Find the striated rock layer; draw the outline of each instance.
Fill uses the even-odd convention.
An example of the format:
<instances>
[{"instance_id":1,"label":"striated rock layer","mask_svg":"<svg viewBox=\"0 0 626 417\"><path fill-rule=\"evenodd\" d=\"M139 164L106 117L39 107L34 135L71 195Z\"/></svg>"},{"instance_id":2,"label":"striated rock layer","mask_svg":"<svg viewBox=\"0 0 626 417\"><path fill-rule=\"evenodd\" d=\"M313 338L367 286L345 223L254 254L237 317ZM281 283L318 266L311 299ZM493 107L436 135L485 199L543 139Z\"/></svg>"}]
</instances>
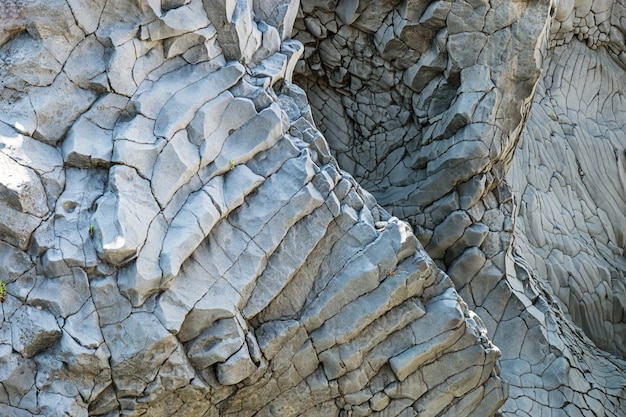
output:
<instances>
[{"instance_id":1,"label":"striated rock layer","mask_svg":"<svg viewBox=\"0 0 626 417\"><path fill-rule=\"evenodd\" d=\"M389 214L338 165L313 120L306 93L292 82L292 73L305 48L291 37L299 2L190 0L1 1L0 92L0 237L1 279L8 285L0 316L0 414L14 416L315 416L352 415L486 416L495 414L506 398L508 386L499 376L499 351L488 338L484 324L457 294L450 279L434 264L406 223Z\"/></svg>"},{"instance_id":2,"label":"striated rock layer","mask_svg":"<svg viewBox=\"0 0 626 417\"><path fill-rule=\"evenodd\" d=\"M338 161L392 213L409 221L429 255L452 278L459 293L484 321L494 343L502 349L501 376L510 383L509 398L501 410L504 415L617 416L626 414L625 310L624 205L624 151L626 144L623 91L626 63L626 9L623 2L389 1L381 2L361 1L315 4L304 1L294 36L306 45L297 80L309 94L315 117Z\"/></svg>"},{"instance_id":3,"label":"striated rock layer","mask_svg":"<svg viewBox=\"0 0 626 417\"><path fill-rule=\"evenodd\" d=\"M7 285L0 326L0 412L12 416L340 416L386 415L391 416L620 416L626 414L624 207L624 85L626 10L621 2L380 1L150 0L40 1L0 0L0 277Z\"/></svg>"}]
</instances>

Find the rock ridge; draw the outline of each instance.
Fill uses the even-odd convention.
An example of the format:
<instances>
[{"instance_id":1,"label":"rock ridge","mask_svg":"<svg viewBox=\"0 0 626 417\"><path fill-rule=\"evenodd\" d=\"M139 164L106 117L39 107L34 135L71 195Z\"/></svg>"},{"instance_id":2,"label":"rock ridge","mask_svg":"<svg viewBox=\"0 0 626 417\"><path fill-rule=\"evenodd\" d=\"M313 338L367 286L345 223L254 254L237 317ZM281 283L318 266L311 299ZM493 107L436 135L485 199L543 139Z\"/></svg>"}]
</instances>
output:
<instances>
[{"instance_id":1,"label":"rock ridge","mask_svg":"<svg viewBox=\"0 0 626 417\"><path fill-rule=\"evenodd\" d=\"M0 311L0 412L13 416L370 416L621 416L626 413L624 208L624 106L626 7L623 2L384 1L138 0L52 1L0 0L0 279L7 285Z\"/></svg>"}]
</instances>

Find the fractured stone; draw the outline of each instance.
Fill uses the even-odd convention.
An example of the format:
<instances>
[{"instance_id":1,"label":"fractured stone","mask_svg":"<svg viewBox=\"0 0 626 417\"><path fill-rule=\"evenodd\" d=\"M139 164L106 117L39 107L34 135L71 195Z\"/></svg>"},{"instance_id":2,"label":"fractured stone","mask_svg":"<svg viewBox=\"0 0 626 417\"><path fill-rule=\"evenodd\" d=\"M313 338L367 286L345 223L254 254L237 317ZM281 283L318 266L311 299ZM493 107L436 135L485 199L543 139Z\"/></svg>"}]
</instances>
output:
<instances>
[{"instance_id":1,"label":"fractured stone","mask_svg":"<svg viewBox=\"0 0 626 417\"><path fill-rule=\"evenodd\" d=\"M147 181L141 178L134 169L120 165L115 165L109 171L109 182L104 196L98 200L93 220L94 231L96 238L96 247L98 254L102 259L115 265L120 265L135 257L138 251L145 241L150 224L160 210L151 192Z\"/></svg>"},{"instance_id":2,"label":"fractured stone","mask_svg":"<svg viewBox=\"0 0 626 417\"><path fill-rule=\"evenodd\" d=\"M61 336L61 331L53 315L44 310L28 306L22 306L16 310L11 317L12 345L16 351L26 358L30 358L54 344Z\"/></svg>"},{"instance_id":3,"label":"fractured stone","mask_svg":"<svg viewBox=\"0 0 626 417\"><path fill-rule=\"evenodd\" d=\"M243 74L243 68L238 64L233 64L213 72L194 83L174 93L172 97L165 103L159 112L155 122L154 135L168 139L172 138L177 131L185 128L191 121L197 110L205 103L209 102L237 82Z\"/></svg>"}]
</instances>

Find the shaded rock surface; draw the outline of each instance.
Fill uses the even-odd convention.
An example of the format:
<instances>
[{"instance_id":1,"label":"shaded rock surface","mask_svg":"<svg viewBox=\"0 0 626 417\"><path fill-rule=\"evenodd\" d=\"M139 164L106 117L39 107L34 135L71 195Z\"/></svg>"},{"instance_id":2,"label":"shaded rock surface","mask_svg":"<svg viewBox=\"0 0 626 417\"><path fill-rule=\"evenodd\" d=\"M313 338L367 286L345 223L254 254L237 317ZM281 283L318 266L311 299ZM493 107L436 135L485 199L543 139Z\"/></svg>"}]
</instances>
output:
<instances>
[{"instance_id":1,"label":"shaded rock surface","mask_svg":"<svg viewBox=\"0 0 626 417\"><path fill-rule=\"evenodd\" d=\"M13 416L361 416L624 415L626 408L624 345L624 119L621 87L624 83L626 8L619 2L509 2L144 0L46 1L0 0L0 279L8 285L0 316L0 412Z\"/></svg>"},{"instance_id":2,"label":"shaded rock surface","mask_svg":"<svg viewBox=\"0 0 626 417\"><path fill-rule=\"evenodd\" d=\"M352 2L347 15L345 2L320 4L302 3L302 16L296 21L294 34L306 47L295 78L308 93L314 117L339 163L395 215L410 222L429 255L451 278L460 294L481 318L503 354L500 364L503 378L510 383L509 399L501 410L503 415L622 415L626 412L624 346L624 213L623 151L626 145L623 126L624 40L625 7L623 1L534 3L465 1L413 2L359 2Z\"/></svg>"}]
</instances>

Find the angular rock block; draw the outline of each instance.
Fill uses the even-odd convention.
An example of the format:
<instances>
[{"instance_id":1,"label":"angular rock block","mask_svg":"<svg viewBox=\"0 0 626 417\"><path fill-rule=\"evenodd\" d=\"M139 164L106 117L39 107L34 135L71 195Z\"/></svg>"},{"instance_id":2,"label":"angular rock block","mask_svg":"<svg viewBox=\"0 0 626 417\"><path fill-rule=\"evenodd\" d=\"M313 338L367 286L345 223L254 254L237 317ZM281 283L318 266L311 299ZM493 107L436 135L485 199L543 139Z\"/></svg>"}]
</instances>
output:
<instances>
[{"instance_id":1,"label":"angular rock block","mask_svg":"<svg viewBox=\"0 0 626 417\"><path fill-rule=\"evenodd\" d=\"M154 315L142 311L131 315L117 324L103 327L102 331L110 351L111 373L120 397L124 397L141 395L149 384L154 378L159 370L159 366L172 354L178 345L177 339L164 329Z\"/></svg>"},{"instance_id":2,"label":"angular rock block","mask_svg":"<svg viewBox=\"0 0 626 417\"><path fill-rule=\"evenodd\" d=\"M242 1L230 0L225 2L217 0L203 0L203 4L207 15L216 27L224 55L228 60L242 61L246 63L250 62L254 53L258 48L262 41L261 33L258 29L253 16L253 5L251 0Z\"/></svg>"},{"instance_id":3,"label":"angular rock block","mask_svg":"<svg viewBox=\"0 0 626 417\"><path fill-rule=\"evenodd\" d=\"M61 330L52 314L44 310L28 306L22 306L15 311L11 318L11 322L12 344L16 351L26 358L30 358L50 347L61 337Z\"/></svg>"},{"instance_id":4,"label":"angular rock block","mask_svg":"<svg viewBox=\"0 0 626 417\"><path fill-rule=\"evenodd\" d=\"M104 196L98 200L93 219L93 227L96 238L96 248L101 259L114 265L120 265L126 263L136 256L138 251L145 242L150 224L159 212L159 208L152 194L148 181L140 177L134 169L121 165L115 165L109 171L109 181Z\"/></svg>"},{"instance_id":5,"label":"angular rock block","mask_svg":"<svg viewBox=\"0 0 626 417\"><path fill-rule=\"evenodd\" d=\"M244 70L240 64L233 64L214 71L196 82L176 92L163 106L159 112L155 122L154 135L170 140L176 132L185 128L191 121L197 110L204 104L212 100L237 82L243 76Z\"/></svg>"},{"instance_id":6,"label":"angular rock block","mask_svg":"<svg viewBox=\"0 0 626 417\"><path fill-rule=\"evenodd\" d=\"M224 362L241 349L245 342L244 334L234 317L220 319L214 323L206 330L189 342L187 344L187 350L190 361L197 369L204 369L218 362Z\"/></svg>"},{"instance_id":7,"label":"angular rock block","mask_svg":"<svg viewBox=\"0 0 626 417\"><path fill-rule=\"evenodd\" d=\"M46 193L39 177L35 171L20 164L5 154L0 152L0 169L5 173L0 180L0 201L18 211L39 217L43 217L47 213L48 209L46 202Z\"/></svg>"},{"instance_id":8,"label":"angular rock block","mask_svg":"<svg viewBox=\"0 0 626 417\"><path fill-rule=\"evenodd\" d=\"M161 207L165 207L169 202L176 191L189 182L192 176L196 174L199 168L200 158L197 147L190 143L185 130L181 130L167 143L156 159L154 167L154 172L151 179L151 186L153 190L157 201Z\"/></svg>"}]
</instances>

